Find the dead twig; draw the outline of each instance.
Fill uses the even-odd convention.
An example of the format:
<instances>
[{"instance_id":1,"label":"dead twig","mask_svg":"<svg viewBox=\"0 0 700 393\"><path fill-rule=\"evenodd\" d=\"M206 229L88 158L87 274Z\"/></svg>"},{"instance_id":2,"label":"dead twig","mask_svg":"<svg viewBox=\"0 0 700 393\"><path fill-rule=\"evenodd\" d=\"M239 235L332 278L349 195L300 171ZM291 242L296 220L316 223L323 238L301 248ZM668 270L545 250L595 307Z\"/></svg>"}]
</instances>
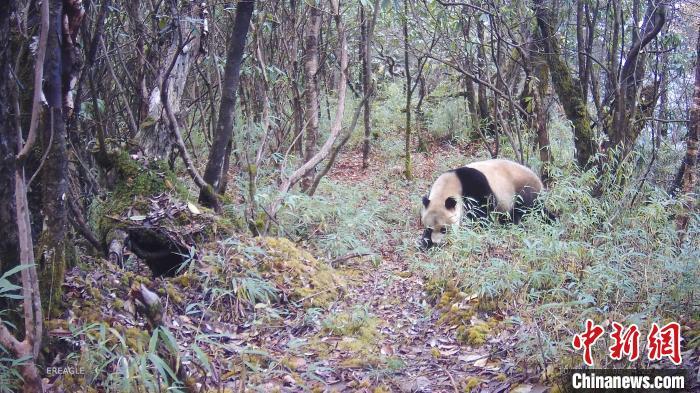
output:
<instances>
[{"instance_id":1,"label":"dead twig","mask_svg":"<svg viewBox=\"0 0 700 393\"><path fill-rule=\"evenodd\" d=\"M371 256L375 254L371 253L360 253L354 252L356 253L349 253L333 260L329 263L332 267L336 267L339 264L346 261L351 259L358 258L366 256Z\"/></svg>"}]
</instances>

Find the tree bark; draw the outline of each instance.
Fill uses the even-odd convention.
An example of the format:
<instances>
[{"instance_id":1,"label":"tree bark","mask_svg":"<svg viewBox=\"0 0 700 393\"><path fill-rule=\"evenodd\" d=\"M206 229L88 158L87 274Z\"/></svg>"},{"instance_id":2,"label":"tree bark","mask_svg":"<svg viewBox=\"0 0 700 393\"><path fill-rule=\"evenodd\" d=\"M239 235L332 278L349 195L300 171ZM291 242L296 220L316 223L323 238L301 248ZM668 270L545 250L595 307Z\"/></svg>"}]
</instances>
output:
<instances>
[{"instance_id":1,"label":"tree bark","mask_svg":"<svg viewBox=\"0 0 700 393\"><path fill-rule=\"evenodd\" d=\"M483 83L479 83L477 92L478 94L478 104L480 124L478 126L483 128L488 134L493 134L494 130L492 117L489 111L486 87ZM477 20L477 36L480 42L480 43L477 49L477 63L478 75L480 80L489 80L487 71L486 70L486 58L484 46L484 28L483 23L479 20Z\"/></svg>"},{"instance_id":2,"label":"tree bark","mask_svg":"<svg viewBox=\"0 0 700 393\"><path fill-rule=\"evenodd\" d=\"M546 59L544 57L543 50L541 43L540 35L535 32L533 39L531 39L526 50L519 50L523 61L522 64L527 77L523 91L523 102L526 96L531 99L531 107L534 118L529 122L536 129L536 138L540 160L542 164L541 173L542 181L547 185L550 180L549 170L552 162L551 150L548 132L548 110L544 103L549 83L549 71Z\"/></svg>"},{"instance_id":3,"label":"tree bark","mask_svg":"<svg viewBox=\"0 0 700 393\"><path fill-rule=\"evenodd\" d=\"M360 4L360 48L361 70L361 81L363 94L367 95L369 88L369 67L368 54L367 52L369 47L368 36L368 25L367 14L364 5ZM362 168L368 168L369 161L368 163L370 148L370 136L371 132L370 125L370 118L369 107L364 108L364 135L362 153Z\"/></svg>"},{"instance_id":4,"label":"tree bark","mask_svg":"<svg viewBox=\"0 0 700 393\"><path fill-rule=\"evenodd\" d=\"M200 53L204 51L205 40L208 34L204 21L206 17L206 2L185 2L180 10L177 1L169 0L170 12L172 19L170 29L165 30L169 37L169 48L166 55L160 60L155 80L148 96L147 111L148 115L144 121L140 124L134 140L146 157L159 160L167 158L173 144L172 136L161 98L163 95L160 90L167 70L170 64L174 62L175 66L169 73L170 80L169 91L165 95L170 99L169 103L176 118L178 117L181 103L190 69Z\"/></svg>"},{"instance_id":5,"label":"tree bark","mask_svg":"<svg viewBox=\"0 0 700 393\"><path fill-rule=\"evenodd\" d=\"M225 192L221 184L223 168L226 160L226 152L233 135L233 127L236 96L240 79L240 70L247 36L254 7L254 0L238 2L233 28L228 40L227 58L224 73L224 79L222 89L222 95L216 129L203 178L205 182L212 186L215 192L221 194ZM215 207L216 201L212 200L206 192L200 190L199 202L208 207Z\"/></svg>"},{"instance_id":6,"label":"tree bark","mask_svg":"<svg viewBox=\"0 0 700 393\"><path fill-rule=\"evenodd\" d=\"M40 278L44 308L48 315L57 311L56 305L60 303L62 285L65 271L71 255L69 251L71 246L67 240L69 222L67 212L68 178L67 135L63 113L64 101L64 91L69 91L68 86L63 86L64 64L63 54L73 49L64 50L62 44L70 45L67 41L62 41L63 6L61 1L50 1L50 19L46 58L44 65L44 93L48 106L44 116L42 137L45 162L41 167L42 175L42 199L43 229L37 245L37 252Z\"/></svg>"},{"instance_id":7,"label":"tree bark","mask_svg":"<svg viewBox=\"0 0 700 393\"><path fill-rule=\"evenodd\" d=\"M681 237L683 237L687 228L689 220L689 213L693 208L697 208L697 200L693 196L693 192L697 184L697 165L700 142L700 27L699 25L696 52L696 59L695 82L693 99L689 113L688 133L686 139L686 154L684 160L684 170L680 188L681 194L681 200L684 206L684 212L677 217L677 227L681 233Z\"/></svg>"},{"instance_id":8,"label":"tree bark","mask_svg":"<svg viewBox=\"0 0 700 393\"><path fill-rule=\"evenodd\" d=\"M613 111L613 121L612 126L608 131L611 146L625 145L625 151L629 151L635 143L639 131L642 127L637 126L631 127L636 118L637 110L637 98L646 70L646 54L641 50L659 34L666 20L666 6L662 4L655 5L650 0L643 24L644 28L641 36L635 35L632 45L626 55L617 85L619 90L615 96L616 101L611 107Z\"/></svg>"},{"instance_id":9,"label":"tree bark","mask_svg":"<svg viewBox=\"0 0 700 393\"><path fill-rule=\"evenodd\" d=\"M467 101L471 121L473 130L479 127L479 114L477 107L476 93L474 87L475 81L468 76L463 75L465 87L465 98ZM466 43L470 41L470 20L468 16L468 10L467 6L463 6L461 13L462 21L462 33L465 43L466 48ZM470 55L464 57L464 62L463 69L472 69Z\"/></svg>"},{"instance_id":10,"label":"tree bark","mask_svg":"<svg viewBox=\"0 0 700 393\"><path fill-rule=\"evenodd\" d=\"M316 154L316 145L318 137L319 119L319 99L318 76L319 62L318 64L319 55L318 48L321 19L321 10L316 6L310 5L310 12L309 21L304 39L305 43L304 54L304 64L306 110L305 157L306 162L310 161L312 157ZM314 170L315 167L311 167L307 173L305 173L301 184L302 190L307 190L312 184L315 175Z\"/></svg>"},{"instance_id":11,"label":"tree bark","mask_svg":"<svg viewBox=\"0 0 700 393\"><path fill-rule=\"evenodd\" d=\"M405 156L404 165L404 174L406 178L410 180L412 177L411 152L411 113L412 89L412 85L410 69L408 36L408 0L404 0L404 14L402 18L403 26L402 26L404 50L405 86L405 103L405 111L406 115L405 120L405 145L404 152Z\"/></svg>"},{"instance_id":12,"label":"tree bark","mask_svg":"<svg viewBox=\"0 0 700 393\"><path fill-rule=\"evenodd\" d=\"M553 15L550 10L551 6L544 0L535 0L535 13L541 34L546 57L549 67L554 88L568 118L572 123L576 150L575 154L578 164L583 168L588 167L589 160L596 150L593 133L585 99L581 95L579 84L571 75L571 71L561 56L561 51L553 27L555 23Z\"/></svg>"},{"instance_id":13,"label":"tree bark","mask_svg":"<svg viewBox=\"0 0 700 393\"><path fill-rule=\"evenodd\" d=\"M362 18L362 51L361 55L362 59L362 78L363 92L365 97L363 107L363 113L364 131L362 167L366 169L369 165L369 157L371 145L371 136L372 132L371 125L371 97L373 94L371 61L372 57L371 50L374 30L380 5L379 0L375 0L372 9L372 18L370 23L367 17L367 13L363 11Z\"/></svg>"},{"instance_id":14,"label":"tree bark","mask_svg":"<svg viewBox=\"0 0 700 393\"><path fill-rule=\"evenodd\" d=\"M37 276L34 261L33 245L30 227L29 209L27 201L23 164L14 155L22 150L17 107L12 100L17 98L15 72L11 70L14 44L11 32L11 26L17 23L18 4L16 0L0 1L0 187L0 222L3 227L2 231L3 239L0 243L0 259L10 255L22 265L21 277L25 333L23 341L19 341L8 329L4 322L0 319L0 345L8 350L13 357L26 359L19 368L23 379L23 391L28 393L43 392L42 382L35 361L40 348L43 326L43 321ZM42 4L41 33L45 37L48 30L49 3ZM31 110L38 117L40 102ZM43 68L43 64L39 63L35 68ZM41 79L37 84L41 91ZM46 48L40 45L41 52ZM5 234L13 238L6 239ZM7 210L14 209L14 213ZM5 266L0 266L4 270Z\"/></svg>"},{"instance_id":15,"label":"tree bark","mask_svg":"<svg viewBox=\"0 0 700 393\"><path fill-rule=\"evenodd\" d=\"M17 164L15 158L18 142L18 130L15 121L17 117L13 100L16 96L14 87L15 83L12 74L12 64L14 49L10 26L11 14L17 10L16 0L11 0L6 2L0 2L0 275L17 264L19 258L18 239L17 235L14 176ZM0 302L0 309L5 303L3 298Z\"/></svg>"}]
</instances>

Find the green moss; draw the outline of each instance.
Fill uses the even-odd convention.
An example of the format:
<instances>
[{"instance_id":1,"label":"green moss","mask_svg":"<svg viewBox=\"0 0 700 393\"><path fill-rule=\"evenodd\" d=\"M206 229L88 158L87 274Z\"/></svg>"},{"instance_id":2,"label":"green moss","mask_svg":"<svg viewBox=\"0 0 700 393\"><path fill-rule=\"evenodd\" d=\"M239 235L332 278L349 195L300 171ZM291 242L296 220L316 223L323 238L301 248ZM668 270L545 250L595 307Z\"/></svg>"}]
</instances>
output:
<instances>
[{"instance_id":1,"label":"green moss","mask_svg":"<svg viewBox=\"0 0 700 393\"><path fill-rule=\"evenodd\" d=\"M175 288L171 283L167 282L165 286L165 293L174 304L180 304L184 301L178 289Z\"/></svg>"},{"instance_id":2,"label":"green moss","mask_svg":"<svg viewBox=\"0 0 700 393\"><path fill-rule=\"evenodd\" d=\"M376 367L380 364L379 359L361 356L356 357L352 357L345 359L340 362L340 366L344 368L359 368Z\"/></svg>"},{"instance_id":3,"label":"green moss","mask_svg":"<svg viewBox=\"0 0 700 393\"><path fill-rule=\"evenodd\" d=\"M123 213L127 208L133 208L137 211L146 211L149 207L148 197L168 191L173 192L186 200L188 191L174 172L170 171L165 162L159 161L148 167L130 157L128 153L122 151L114 154L110 157L113 165L112 169L116 182L110 195L104 200L95 199L90 207L89 216L90 223L102 238L106 237L110 229L124 225L108 216L117 216Z\"/></svg>"},{"instance_id":4,"label":"green moss","mask_svg":"<svg viewBox=\"0 0 700 393\"><path fill-rule=\"evenodd\" d=\"M144 353L145 348L147 348L150 338L148 332L142 330L137 328L127 328L121 330L124 337L127 347L133 350L137 353Z\"/></svg>"},{"instance_id":5,"label":"green moss","mask_svg":"<svg viewBox=\"0 0 700 393\"><path fill-rule=\"evenodd\" d=\"M345 280L331 267L318 261L308 252L300 249L288 239L267 237L259 240L262 246L267 249L268 257L264 259L261 268L279 287L291 289L291 300L302 302L305 307L327 307L340 296L346 285Z\"/></svg>"},{"instance_id":6,"label":"green moss","mask_svg":"<svg viewBox=\"0 0 700 393\"><path fill-rule=\"evenodd\" d=\"M460 326L457 330L457 341L468 344L474 346L480 346L484 344L487 339L491 329L489 325L485 322L478 322L471 326Z\"/></svg>"},{"instance_id":7,"label":"green moss","mask_svg":"<svg viewBox=\"0 0 700 393\"><path fill-rule=\"evenodd\" d=\"M468 377L464 382L464 387L463 391L464 393L468 393L472 391L474 389L481 384L481 379L477 377Z\"/></svg>"},{"instance_id":8,"label":"green moss","mask_svg":"<svg viewBox=\"0 0 700 393\"><path fill-rule=\"evenodd\" d=\"M172 279L172 282L177 285L182 286L180 287L186 288L190 287L193 283L192 281L196 279L196 277L188 273L184 273L184 274Z\"/></svg>"}]
</instances>

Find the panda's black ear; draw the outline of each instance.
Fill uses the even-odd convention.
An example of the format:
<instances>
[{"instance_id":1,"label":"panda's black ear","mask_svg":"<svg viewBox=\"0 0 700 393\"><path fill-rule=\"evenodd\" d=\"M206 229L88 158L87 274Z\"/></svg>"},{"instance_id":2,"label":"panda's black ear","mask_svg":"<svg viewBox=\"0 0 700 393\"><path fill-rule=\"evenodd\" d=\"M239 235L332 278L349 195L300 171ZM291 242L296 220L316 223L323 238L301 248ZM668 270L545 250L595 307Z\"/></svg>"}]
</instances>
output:
<instances>
[{"instance_id":1,"label":"panda's black ear","mask_svg":"<svg viewBox=\"0 0 700 393\"><path fill-rule=\"evenodd\" d=\"M451 210L455 208L457 204L456 198L450 197L445 200L445 207L449 210Z\"/></svg>"},{"instance_id":2,"label":"panda's black ear","mask_svg":"<svg viewBox=\"0 0 700 393\"><path fill-rule=\"evenodd\" d=\"M430 202L430 201L427 196L423 196L422 199L423 206L427 208Z\"/></svg>"}]
</instances>

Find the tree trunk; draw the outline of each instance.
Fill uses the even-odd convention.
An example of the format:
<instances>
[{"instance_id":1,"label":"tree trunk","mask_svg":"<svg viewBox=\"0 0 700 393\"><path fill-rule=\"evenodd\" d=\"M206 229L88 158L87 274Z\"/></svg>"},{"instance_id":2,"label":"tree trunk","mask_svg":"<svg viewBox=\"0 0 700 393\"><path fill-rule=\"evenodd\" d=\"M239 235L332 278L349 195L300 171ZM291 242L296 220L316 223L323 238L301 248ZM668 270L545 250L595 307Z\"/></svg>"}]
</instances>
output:
<instances>
[{"instance_id":1,"label":"tree trunk","mask_svg":"<svg viewBox=\"0 0 700 393\"><path fill-rule=\"evenodd\" d=\"M17 98L17 81L11 69L15 45L11 32L11 26L17 24L18 6L16 0L7 0L0 3L0 203L0 221L3 239L0 243L0 259L11 256L13 264L16 260L24 267L21 273L25 336L23 341L19 341L8 329L4 321L0 320L0 345L9 351L11 357L25 359L19 368L23 381L23 392L34 393L43 391L42 382L35 362L41 342L43 322L37 276L34 264L33 244L29 224L29 210L26 195L23 164L16 159L16 154L22 150L18 126L18 113L13 99ZM48 27L49 2L42 4L41 36L45 38ZM46 49L41 39L37 52L41 53ZM32 110L38 114L40 107L36 106ZM35 64L36 68L42 68L42 64ZM0 269L4 270L8 266L0 265ZM44 58L42 53L37 58Z\"/></svg>"},{"instance_id":2,"label":"tree trunk","mask_svg":"<svg viewBox=\"0 0 700 393\"><path fill-rule=\"evenodd\" d=\"M371 136L372 132L371 125L371 97L373 94L371 61L372 57L371 50L374 30L380 5L379 0L375 0L372 9L373 14L371 22L368 22L366 13L363 14L362 21L362 31L364 32L362 39L362 79L363 91L365 98L363 112L364 130L363 153L363 162L362 167L366 169L369 165L369 158L371 143Z\"/></svg>"},{"instance_id":3,"label":"tree trunk","mask_svg":"<svg viewBox=\"0 0 700 393\"><path fill-rule=\"evenodd\" d=\"M479 126L479 113L477 109L476 93L474 87L475 82L471 77L464 75L465 95L470 115L472 130ZM468 15L468 10L465 5L462 10L462 32L465 43L470 41L470 26L469 19L465 18L465 15ZM470 56L465 56L463 68L468 70L472 70Z\"/></svg>"},{"instance_id":4,"label":"tree trunk","mask_svg":"<svg viewBox=\"0 0 700 393\"><path fill-rule=\"evenodd\" d=\"M68 190L68 181L67 136L63 113L63 96L64 88L62 81L64 59L61 53L70 52L71 48L64 50L61 41L63 13L62 1L51 1L50 23L46 59L44 65L44 93L48 106L44 119L42 138L44 152L49 151L43 158L46 162L42 166L42 199L43 229L37 245L37 251L42 297L47 315L57 311L56 306L60 304L64 274L72 254L70 251L71 245L67 238L68 232L67 200ZM63 44L69 45L65 40Z\"/></svg>"},{"instance_id":5,"label":"tree trunk","mask_svg":"<svg viewBox=\"0 0 700 393\"><path fill-rule=\"evenodd\" d=\"M236 98L240 77L240 70L247 36L254 7L254 0L238 2L233 28L228 40L227 56L222 89L222 94L217 124L205 171L203 177L204 181L213 187L214 191L221 194L225 192L221 184L223 169L226 159L226 154L233 135L233 127ZM208 193L202 190L199 196L199 202L206 206L214 208L217 204L216 198L211 198Z\"/></svg>"},{"instance_id":6,"label":"tree trunk","mask_svg":"<svg viewBox=\"0 0 700 393\"><path fill-rule=\"evenodd\" d=\"M637 117L637 98L646 70L646 54L642 50L648 43L656 37L661 30L666 20L666 6L662 4L657 6L649 2L643 24L644 28L641 37L636 33L632 45L626 55L624 64L621 69L618 85L618 92L615 96L616 102L609 106L613 109L612 115L613 125L608 131L611 146L616 146L622 143L625 147L625 151L630 151L637 138L640 125L631 126Z\"/></svg>"},{"instance_id":7,"label":"tree trunk","mask_svg":"<svg viewBox=\"0 0 700 393\"><path fill-rule=\"evenodd\" d=\"M677 227L682 233L683 237L688 225L689 219L689 211L697 207L697 200L693 197L695 189L697 185L697 164L700 141L700 28L699 26L696 50L696 64L694 93L689 115L688 132L686 140L687 147L684 162L685 168L681 182L681 199L685 208L683 213L678 216L677 221Z\"/></svg>"},{"instance_id":8,"label":"tree trunk","mask_svg":"<svg viewBox=\"0 0 700 393\"><path fill-rule=\"evenodd\" d=\"M550 181L549 169L552 163L552 157L547 125L548 123L548 111L544 101L548 87L549 75L549 71L546 60L543 58L541 50L533 52L533 74L538 80L536 87L533 91L533 108L536 118L537 141L540 158L542 164L541 175L543 183L547 186Z\"/></svg>"},{"instance_id":9,"label":"tree trunk","mask_svg":"<svg viewBox=\"0 0 700 393\"><path fill-rule=\"evenodd\" d=\"M370 70L369 67L368 50L369 46L368 37L368 25L367 14L363 5L360 5L360 43L361 75L362 91L365 96L369 94L369 74ZM365 104L364 111L364 136L362 152L362 168L367 168L369 164L370 140L371 129L370 126L370 118L369 105Z\"/></svg>"},{"instance_id":10,"label":"tree trunk","mask_svg":"<svg viewBox=\"0 0 700 393\"><path fill-rule=\"evenodd\" d=\"M487 133L492 134L494 130L492 117L489 111L488 104L488 100L485 83L478 83L478 104L480 123L478 126L483 128ZM480 42L477 49L477 55L478 75L480 80L489 80L486 68L486 58L484 46L484 27L482 22L478 19L477 24L477 36Z\"/></svg>"},{"instance_id":11,"label":"tree trunk","mask_svg":"<svg viewBox=\"0 0 700 393\"><path fill-rule=\"evenodd\" d=\"M410 69L409 54L408 50L409 46L408 39L408 0L404 0L404 14L402 19L403 25L404 62L406 86L405 85L406 97L406 101L405 110L406 114L405 127L405 157L404 174L406 178L410 180L412 178L411 157L411 116L412 86Z\"/></svg>"},{"instance_id":12,"label":"tree trunk","mask_svg":"<svg viewBox=\"0 0 700 393\"><path fill-rule=\"evenodd\" d=\"M543 0L536 0L534 5L537 21L542 37L542 41L550 69L553 85L566 114L568 119L572 122L576 150L575 154L578 164L583 168L587 167L589 160L593 155L595 151L594 137L588 112L585 98L581 96L581 90L578 82L572 78L570 69L562 58L560 47L553 28L556 24L549 5Z\"/></svg>"},{"instance_id":13,"label":"tree trunk","mask_svg":"<svg viewBox=\"0 0 700 393\"><path fill-rule=\"evenodd\" d=\"M15 191L14 187L18 138L18 132L15 121L17 114L14 109L15 85L11 71L12 64L16 47L10 32L10 17L17 8L16 0L0 2L0 275L17 264L19 253L16 220ZM9 309L9 307L3 307L6 299L0 299L0 308Z\"/></svg>"},{"instance_id":14,"label":"tree trunk","mask_svg":"<svg viewBox=\"0 0 700 393\"><path fill-rule=\"evenodd\" d=\"M169 34L169 48L166 55L158 62L157 76L153 82L148 98L146 119L141 123L134 139L145 156L151 159L163 159L167 158L171 150L173 143L167 117L165 113L160 91L166 72L170 73L169 78L167 97L175 117L179 115L181 103L190 69L198 56L204 49L204 42L208 32L202 21L206 18L206 2L185 2L179 10L176 0L169 0L170 12L172 18L171 27L165 34ZM170 71L167 70L174 60L175 67Z\"/></svg>"},{"instance_id":15,"label":"tree trunk","mask_svg":"<svg viewBox=\"0 0 700 393\"><path fill-rule=\"evenodd\" d=\"M318 137L319 119L319 101L318 97L319 93L318 83L319 55L318 49L321 20L321 10L316 6L310 5L310 12L309 21L305 35L304 62L304 70L306 87L305 91L306 105L306 117L305 154L305 162L309 162L316 153L316 145ZM312 185L315 174L315 167L312 167L304 176L301 183L302 190L307 190Z\"/></svg>"},{"instance_id":16,"label":"tree trunk","mask_svg":"<svg viewBox=\"0 0 700 393\"><path fill-rule=\"evenodd\" d=\"M541 173L543 183L548 184L550 179L549 170L552 162L550 145L547 125L548 121L548 110L544 103L544 99L547 93L549 77L549 72L547 62L543 54L543 50L539 34L535 31L525 50L520 50L522 61L522 65L526 75L525 85L521 97L522 106L526 108L531 108L529 119L529 123L536 131L536 139L540 160L542 164ZM528 106L526 98L531 100Z\"/></svg>"},{"instance_id":17,"label":"tree trunk","mask_svg":"<svg viewBox=\"0 0 700 393\"><path fill-rule=\"evenodd\" d=\"M584 27L585 25L584 20L585 16L584 5L584 0L576 0L576 28L577 46L576 46L578 54L577 56L578 76L579 85L581 90L581 95L585 101L587 98L588 92L587 74L586 63L587 65L586 48L587 50L586 39L584 33Z\"/></svg>"}]
</instances>

